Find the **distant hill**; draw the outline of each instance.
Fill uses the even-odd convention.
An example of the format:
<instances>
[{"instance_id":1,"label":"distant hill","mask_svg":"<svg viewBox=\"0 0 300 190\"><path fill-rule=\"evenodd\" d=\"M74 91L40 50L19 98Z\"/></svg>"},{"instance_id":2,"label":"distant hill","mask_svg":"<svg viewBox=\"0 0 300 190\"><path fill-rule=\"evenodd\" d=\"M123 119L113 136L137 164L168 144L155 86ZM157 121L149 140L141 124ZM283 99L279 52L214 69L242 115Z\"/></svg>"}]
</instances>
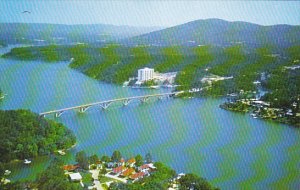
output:
<instances>
[{"instance_id":1,"label":"distant hill","mask_svg":"<svg viewBox=\"0 0 300 190\"><path fill-rule=\"evenodd\" d=\"M130 38L123 41L125 43L133 45L141 44L145 45L162 46L178 45L193 46L211 44L209 45L226 46L237 44L244 44L250 47L258 47L267 44L274 45L278 47L287 47L300 44L300 26L281 25L265 26L244 22L230 22L218 19L208 19L206 20L199 20L157 31Z\"/></svg>"},{"instance_id":2,"label":"distant hill","mask_svg":"<svg viewBox=\"0 0 300 190\"><path fill-rule=\"evenodd\" d=\"M162 28L157 27L143 27L121 26L107 25L103 24L83 25L73 25L51 24L27 23L0 23L0 42L5 44L26 43L32 43L36 45L42 45L52 43L64 44L77 43L94 43L101 44L122 39L123 38L127 38L139 35L160 29Z\"/></svg>"}]
</instances>

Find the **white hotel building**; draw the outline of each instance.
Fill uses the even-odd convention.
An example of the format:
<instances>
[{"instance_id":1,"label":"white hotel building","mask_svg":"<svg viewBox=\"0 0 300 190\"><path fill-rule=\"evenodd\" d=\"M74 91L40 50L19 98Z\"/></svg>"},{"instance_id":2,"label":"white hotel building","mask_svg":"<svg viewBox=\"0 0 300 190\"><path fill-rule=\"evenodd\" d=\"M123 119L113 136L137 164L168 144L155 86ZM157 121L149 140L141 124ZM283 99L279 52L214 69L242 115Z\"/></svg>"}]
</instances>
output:
<instances>
[{"instance_id":1,"label":"white hotel building","mask_svg":"<svg viewBox=\"0 0 300 190\"><path fill-rule=\"evenodd\" d=\"M154 77L154 69L145 67L146 68L140 69L138 71L138 81L140 82L149 81L147 80L152 80Z\"/></svg>"}]
</instances>

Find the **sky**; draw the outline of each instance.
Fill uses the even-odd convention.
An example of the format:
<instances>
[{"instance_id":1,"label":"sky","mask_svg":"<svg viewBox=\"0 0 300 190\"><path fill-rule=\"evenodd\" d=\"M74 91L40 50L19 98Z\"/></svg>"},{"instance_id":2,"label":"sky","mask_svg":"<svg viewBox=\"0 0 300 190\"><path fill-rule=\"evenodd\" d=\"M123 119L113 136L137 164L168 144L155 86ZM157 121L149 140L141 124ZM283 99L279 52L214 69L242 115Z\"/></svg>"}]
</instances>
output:
<instances>
[{"instance_id":1,"label":"sky","mask_svg":"<svg viewBox=\"0 0 300 190\"><path fill-rule=\"evenodd\" d=\"M264 25L285 24L296 25L300 25L300 1L207 1L201 1L185 0L180 1L162 0L161 1L149 0L141 1L137 0L123 1L111 0L109 1L83 0L0 0L0 13L1 11L0 23L9 23L13 22L26 23L44 23L67 24L107 24L118 25L141 26L152 26L169 27L199 19L218 18L230 21L244 21ZM32 13L21 13L26 10Z\"/></svg>"}]
</instances>

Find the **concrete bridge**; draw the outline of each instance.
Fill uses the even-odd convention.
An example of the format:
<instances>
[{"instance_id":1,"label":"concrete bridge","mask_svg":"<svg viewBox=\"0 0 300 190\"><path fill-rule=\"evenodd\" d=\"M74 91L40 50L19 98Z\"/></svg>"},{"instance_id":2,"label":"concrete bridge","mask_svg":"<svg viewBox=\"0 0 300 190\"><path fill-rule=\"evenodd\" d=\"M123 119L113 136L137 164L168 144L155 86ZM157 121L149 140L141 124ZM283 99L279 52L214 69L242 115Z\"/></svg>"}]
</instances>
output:
<instances>
[{"instance_id":1,"label":"concrete bridge","mask_svg":"<svg viewBox=\"0 0 300 190\"><path fill-rule=\"evenodd\" d=\"M178 95L179 94L183 93L183 91L178 91L180 92L176 92L157 94L147 95L130 97L120 98L103 101L86 104L82 105L65 108L61 109L44 112L40 113L39 115L44 117L45 116L50 114L54 114L55 117L60 117L64 112L72 110L78 110L82 113L86 111L90 108L95 106L99 106L101 108L105 110L106 109L113 103L118 102L122 102L124 106L128 105L131 101L136 100L137 100L143 103L148 102L146 101L150 98L157 98L161 99L165 97L169 97Z\"/></svg>"}]
</instances>

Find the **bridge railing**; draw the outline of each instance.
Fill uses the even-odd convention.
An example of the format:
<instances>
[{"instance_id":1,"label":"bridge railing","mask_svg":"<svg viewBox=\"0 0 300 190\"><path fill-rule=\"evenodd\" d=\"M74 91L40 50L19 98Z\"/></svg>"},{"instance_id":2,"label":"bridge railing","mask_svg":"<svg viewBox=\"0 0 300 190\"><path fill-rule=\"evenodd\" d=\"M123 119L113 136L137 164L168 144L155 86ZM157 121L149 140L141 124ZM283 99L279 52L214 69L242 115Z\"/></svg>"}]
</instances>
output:
<instances>
[{"instance_id":1,"label":"bridge railing","mask_svg":"<svg viewBox=\"0 0 300 190\"><path fill-rule=\"evenodd\" d=\"M38 115L43 116L51 114L55 114L56 117L59 117L62 113L66 111L79 109L82 112L84 112L89 108L93 106L99 105L104 109L108 108L108 107L111 103L118 102L123 102L123 103L125 106L129 104L132 100L136 100L137 99L143 101L141 102L145 102L148 98L157 97L170 96L177 95L181 93L183 93L183 91L178 91L180 92L174 92L158 94L154 94L137 96L129 97L119 98L108 100L91 103L81 105L77 106L69 107L61 109L44 112L43 112Z\"/></svg>"}]
</instances>

